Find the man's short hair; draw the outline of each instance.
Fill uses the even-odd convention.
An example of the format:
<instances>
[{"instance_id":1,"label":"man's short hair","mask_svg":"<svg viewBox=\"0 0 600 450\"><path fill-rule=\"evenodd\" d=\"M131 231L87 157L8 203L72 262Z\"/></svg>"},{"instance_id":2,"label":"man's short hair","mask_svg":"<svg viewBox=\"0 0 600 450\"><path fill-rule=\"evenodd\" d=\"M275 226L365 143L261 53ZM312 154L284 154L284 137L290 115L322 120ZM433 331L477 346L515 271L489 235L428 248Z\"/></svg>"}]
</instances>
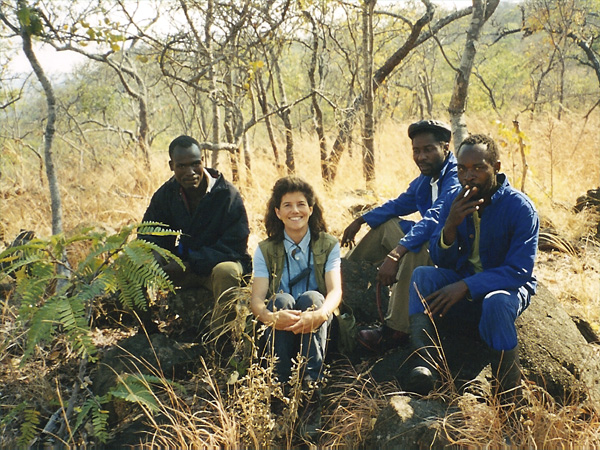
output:
<instances>
[{"instance_id":1,"label":"man's short hair","mask_svg":"<svg viewBox=\"0 0 600 450\"><path fill-rule=\"evenodd\" d=\"M427 132L433 134L437 141L450 142L452 134L451 127L447 124L437 120L430 119L418 121L412 124L408 127L408 135L411 140L419 133Z\"/></svg>"},{"instance_id":2,"label":"man's short hair","mask_svg":"<svg viewBox=\"0 0 600 450\"><path fill-rule=\"evenodd\" d=\"M496 143L490 136L483 134L472 134L465 138L461 143L456 153L457 157L464 145L469 145L473 146L479 144L486 145L486 152L489 164L494 165L499 159L499 151L498 147Z\"/></svg>"},{"instance_id":3,"label":"man's short hair","mask_svg":"<svg viewBox=\"0 0 600 450\"><path fill-rule=\"evenodd\" d=\"M173 152L176 147L187 148L191 147L192 145L196 145L200 151L200 145L198 141L192 137L185 135L181 135L173 140L169 145L169 157L172 159Z\"/></svg>"}]
</instances>

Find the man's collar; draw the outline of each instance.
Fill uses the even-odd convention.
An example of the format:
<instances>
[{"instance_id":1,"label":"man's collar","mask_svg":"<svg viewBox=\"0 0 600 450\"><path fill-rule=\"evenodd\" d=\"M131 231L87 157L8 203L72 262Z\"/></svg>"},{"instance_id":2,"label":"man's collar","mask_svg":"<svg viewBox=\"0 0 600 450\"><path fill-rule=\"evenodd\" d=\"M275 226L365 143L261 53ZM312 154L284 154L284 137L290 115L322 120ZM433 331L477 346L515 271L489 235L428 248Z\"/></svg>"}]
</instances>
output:
<instances>
[{"instance_id":1,"label":"man's collar","mask_svg":"<svg viewBox=\"0 0 600 450\"><path fill-rule=\"evenodd\" d=\"M503 193L510 185L507 176L503 173L498 173L497 175L496 173L496 178L498 185L498 187L491 197L491 202L493 202L498 198L503 195Z\"/></svg>"},{"instance_id":2,"label":"man's collar","mask_svg":"<svg viewBox=\"0 0 600 450\"><path fill-rule=\"evenodd\" d=\"M437 178L435 180L432 176L430 182L433 186L434 183L440 183L445 174L453 167L456 167L456 159L452 151L450 150L447 156L444 161L444 163L441 168Z\"/></svg>"},{"instance_id":3,"label":"man's collar","mask_svg":"<svg viewBox=\"0 0 600 450\"><path fill-rule=\"evenodd\" d=\"M218 179L214 177L208 172L206 168L203 168L203 171L206 178L208 182L206 193L208 193L211 191L215 184L217 180Z\"/></svg>"},{"instance_id":4,"label":"man's collar","mask_svg":"<svg viewBox=\"0 0 600 450\"><path fill-rule=\"evenodd\" d=\"M444 162L439 174L438 179L439 180L443 177L450 168L451 167L455 167L457 163L456 158L453 153L452 150L449 150L449 153Z\"/></svg>"}]
</instances>

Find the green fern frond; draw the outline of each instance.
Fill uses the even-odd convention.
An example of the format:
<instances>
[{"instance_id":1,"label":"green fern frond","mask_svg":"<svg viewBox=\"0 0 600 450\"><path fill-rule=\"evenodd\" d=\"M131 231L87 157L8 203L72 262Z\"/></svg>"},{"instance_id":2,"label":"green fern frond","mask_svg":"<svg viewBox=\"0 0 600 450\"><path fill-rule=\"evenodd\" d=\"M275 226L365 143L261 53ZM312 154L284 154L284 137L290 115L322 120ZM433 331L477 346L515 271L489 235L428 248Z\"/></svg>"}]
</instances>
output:
<instances>
[{"instance_id":1,"label":"green fern frond","mask_svg":"<svg viewBox=\"0 0 600 450\"><path fill-rule=\"evenodd\" d=\"M90 328L85 313L85 308L81 299L77 297L54 296L48 300L45 304L34 313L29 329L28 336L28 342L23 361L31 355L36 346L49 341L54 335L58 325L62 326L73 348L74 352L82 356L88 356L93 362L96 349L92 342L90 334Z\"/></svg>"},{"instance_id":2,"label":"green fern frond","mask_svg":"<svg viewBox=\"0 0 600 450\"><path fill-rule=\"evenodd\" d=\"M97 351L91 342L89 312L95 301L107 294L119 293L121 304L131 309L147 309L147 290L174 290L173 285L154 257L155 253L184 265L179 258L154 244L140 239L133 239L134 231L142 230L163 235L173 235L178 233L163 228L161 224L149 223L144 225L135 224L124 227L117 233L111 235L88 228L71 236L57 235L45 240L35 239L26 244L4 251L0 255L9 271L15 274L17 279L16 293L21 302L20 319L29 326L28 342L23 361L31 354L37 345L47 342L60 330L64 332L77 355L92 358ZM57 264L74 243L89 243L88 253L68 277L57 270ZM52 295L50 287L60 279L64 280L59 291Z\"/></svg>"},{"instance_id":3,"label":"green fern frond","mask_svg":"<svg viewBox=\"0 0 600 450\"><path fill-rule=\"evenodd\" d=\"M96 406L97 396L93 398L88 398L84 403L82 407L78 409L76 408L75 410L77 413L76 421L73 427L73 431L78 430L81 425L85 422L89 415L91 410Z\"/></svg>"},{"instance_id":4,"label":"green fern frond","mask_svg":"<svg viewBox=\"0 0 600 450\"><path fill-rule=\"evenodd\" d=\"M31 443L36 436L40 420L40 414L36 409L27 408L24 412L24 420L20 428L20 432L21 434L17 442L20 448L28 448Z\"/></svg>"},{"instance_id":5,"label":"green fern frond","mask_svg":"<svg viewBox=\"0 0 600 450\"><path fill-rule=\"evenodd\" d=\"M169 260L173 260L179 264L183 268L184 266L183 261L179 257L167 250L157 245L157 244L141 240L135 241L138 245L142 245L150 250L159 254L164 258L169 261Z\"/></svg>"},{"instance_id":6,"label":"green fern frond","mask_svg":"<svg viewBox=\"0 0 600 450\"><path fill-rule=\"evenodd\" d=\"M159 408L157 400L151 388L149 383L143 375L134 375L126 374L121 377L117 386L109 392L113 396L130 402L139 404L153 412L157 412Z\"/></svg>"},{"instance_id":7,"label":"green fern frond","mask_svg":"<svg viewBox=\"0 0 600 450\"><path fill-rule=\"evenodd\" d=\"M46 248L48 244L47 242L37 238L23 244L10 247L0 252L0 262L3 262L3 259L11 255L16 254L23 252L42 250Z\"/></svg>"},{"instance_id":8,"label":"green fern frond","mask_svg":"<svg viewBox=\"0 0 600 450\"><path fill-rule=\"evenodd\" d=\"M107 273L107 271L103 271L93 280L88 284L82 284L73 291L73 295L78 297L86 307L92 305L95 299L107 294L115 293L116 287L116 280L114 280L114 273Z\"/></svg>"},{"instance_id":9,"label":"green fern frond","mask_svg":"<svg viewBox=\"0 0 600 450\"><path fill-rule=\"evenodd\" d=\"M108 424L109 412L101 408L108 401L106 396L96 396L93 398L87 399L78 414L74 428L76 430L87 420L91 418L91 422L93 427L94 435L101 443L106 443L110 437L108 429Z\"/></svg>"},{"instance_id":10,"label":"green fern frond","mask_svg":"<svg viewBox=\"0 0 600 450\"><path fill-rule=\"evenodd\" d=\"M153 256L152 251L155 247L154 245L142 240L136 240L128 244L123 250L115 262L114 267L116 274L116 278L120 295L120 301L126 306L130 308L138 308L145 309L147 305L145 293L148 288L155 288L173 290L172 282L168 278ZM169 252L167 255L173 257Z\"/></svg>"},{"instance_id":11,"label":"green fern frond","mask_svg":"<svg viewBox=\"0 0 600 450\"><path fill-rule=\"evenodd\" d=\"M4 267L3 271L9 274L18 272L21 268L26 267L38 263L47 261L47 257L43 253L39 252L28 252L26 253L19 252L15 253L12 253L8 256L4 258L0 259L0 263L3 263Z\"/></svg>"},{"instance_id":12,"label":"green fern frond","mask_svg":"<svg viewBox=\"0 0 600 450\"><path fill-rule=\"evenodd\" d=\"M144 287L135 281L135 268L125 270L118 270L116 278L117 280L119 292L119 299L123 305L131 309L136 309L146 310L148 307L145 294Z\"/></svg>"},{"instance_id":13,"label":"green fern frond","mask_svg":"<svg viewBox=\"0 0 600 450\"><path fill-rule=\"evenodd\" d=\"M144 235L159 236L168 236L179 235L180 233L169 228L168 225L158 222L143 222L136 226L138 236Z\"/></svg>"},{"instance_id":14,"label":"green fern frond","mask_svg":"<svg viewBox=\"0 0 600 450\"><path fill-rule=\"evenodd\" d=\"M104 288L103 294L111 294L117 291L118 287L115 271L113 267L108 267L100 273L92 283Z\"/></svg>"},{"instance_id":15,"label":"green fern frond","mask_svg":"<svg viewBox=\"0 0 600 450\"><path fill-rule=\"evenodd\" d=\"M5 412L4 416L0 418L0 427L5 427L12 424L17 418L27 407L27 402L21 402Z\"/></svg>"},{"instance_id":16,"label":"green fern frond","mask_svg":"<svg viewBox=\"0 0 600 450\"><path fill-rule=\"evenodd\" d=\"M46 290L51 280L47 279L24 278L18 281L16 291L16 298L20 299L20 311L28 318L29 314L26 311L31 311L39 305L43 303L42 301L44 298Z\"/></svg>"},{"instance_id":17,"label":"green fern frond","mask_svg":"<svg viewBox=\"0 0 600 450\"><path fill-rule=\"evenodd\" d=\"M109 412L95 407L92 411L92 423L95 437L102 443L106 443L110 436L108 430L108 426Z\"/></svg>"},{"instance_id":18,"label":"green fern frond","mask_svg":"<svg viewBox=\"0 0 600 450\"><path fill-rule=\"evenodd\" d=\"M56 324L56 317L58 313L58 306L56 300L51 298L41 307L34 310L29 326L27 346L21 363L24 364L25 360L32 354L35 347L41 343L47 342L53 335Z\"/></svg>"},{"instance_id":19,"label":"green fern frond","mask_svg":"<svg viewBox=\"0 0 600 450\"><path fill-rule=\"evenodd\" d=\"M85 306L82 300L78 295L74 297L60 297L57 303L57 320L63 327L65 332L69 338L68 341L72 346L75 353L84 357L88 357L92 362L96 353L96 348L93 344L91 339L89 323L86 317Z\"/></svg>"}]
</instances>

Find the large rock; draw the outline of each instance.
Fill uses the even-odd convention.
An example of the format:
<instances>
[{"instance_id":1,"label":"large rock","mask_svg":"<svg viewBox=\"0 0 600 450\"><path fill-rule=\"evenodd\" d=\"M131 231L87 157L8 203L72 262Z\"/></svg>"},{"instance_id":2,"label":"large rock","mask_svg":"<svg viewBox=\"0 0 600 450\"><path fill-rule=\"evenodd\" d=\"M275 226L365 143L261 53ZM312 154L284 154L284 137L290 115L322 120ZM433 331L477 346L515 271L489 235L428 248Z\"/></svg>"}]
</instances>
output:
<instances>
[{"instance_id":1,"label":"large rock","mask_svg":"<svg viewBox=\"0 0 600 450\"><path fill-rule=\"evenodd\" d=\"M538 287L537 295L533 297L531 305L517 321L520 346L520 358L525 377L543 387L559 402L581 403L586 402L597 408L600 403L600 345L587 342L576 324L549 290L542 285ZM449 444L440 428L441 419L451 413L443 403L434 399L421 400L399 395L391 398L388 405L379 414L373 431L367 441L366 448L390 449L394 448L437 449L448 448ZM459 390L468 382L476 378L483 379L490 372L482 370L488 363L490 354L486 346L476 335L476 330L455 322L439 322L438 327L443 349L451 374ZM386 355L375 363L372 373L376 380L381 381L398 378L401 384L412 364L408 363L411 352L408 346Z\"/></svg>"},{"instance_id":2,"label":"large rock","mask_svg":"<svg viewBox=\"0 0 600 450\"><path fill-rule=\"evenodd\" d=\"M573 320L566 312L558 301L545 286L540 285L536 296L532 297L532 303L517 321L517 325L521 347L521 363L527 378L546 388L551 395L559 402L578 399L582 401L588 399L595 405L600 405L600 346L588 343Z\"/></svg>"},{"instance_id":3,"label":"large rock","mask_svg":"<svg viewBox=\"0 0 600 450\"><path fill-rule=\"evenodd\" d=\"M203 352L202 346L198 344L181 344L161 334L154 334L148 338L144 333L140 333L121 342L119 346L111 349L102 357L94 374L92 388L96 395L103 395L116 385L117 376L124 373L157 375L161 371L167 379L182 377L187 374L188 370L194 367L199 363L199 359Z\"/></svg>"},{"instance_id":4,"label":"large rock","mask_svg":"<svg viewBox=\"0 0 600 450\"><path fill-rule=\"evenodd\" d=\"M378 286L376 281L377 267L370 263L363 261L350 261L342 258L341 268L342 278L343 303L352 308L356 321L360 324L370 324L380 319L379 309L377 305L377 288ZM389 289L385 286L380 286L381 311L385 314L389 300Z\"/></svg>"},{"instance_id":5,"label":"large rock","mask_svg":"<svg viewBox=\"0 0 600 450\"><path fill-rule=\"evenodd\" d=\"M453 411L448 411L447 406L437 401L416 399L405 396L397 395L390 398L388 406L383 409L379 415L372 431L365 443L365 448L390 449L419 449L446 448L451 444L442 428L442 419Z\"/></svg>"},{"instance_id":6,"label":"large rock","mask_svg":"<svg viewBox=\"0 0 600 450\"><path fill-rule=\"evenodd\" d=\"M600 346L587 341L574 321L566 312L554 295L541 284L529 307L517 321L517 326L520 345L520 360L525 377L543 387L559 402L563 402L567 399L583 401L588 400L593 404L600 405ZM465 384L476 378L490 362L490 351L478 335L477 329L467 324L455 321L441 321L437 324L445 358L457 388L461 390ZM387 354L374 363L372 373L377 381L386 381L397 378L402 386L412 366L410 345Z\"/></svg>"}]
</instances>

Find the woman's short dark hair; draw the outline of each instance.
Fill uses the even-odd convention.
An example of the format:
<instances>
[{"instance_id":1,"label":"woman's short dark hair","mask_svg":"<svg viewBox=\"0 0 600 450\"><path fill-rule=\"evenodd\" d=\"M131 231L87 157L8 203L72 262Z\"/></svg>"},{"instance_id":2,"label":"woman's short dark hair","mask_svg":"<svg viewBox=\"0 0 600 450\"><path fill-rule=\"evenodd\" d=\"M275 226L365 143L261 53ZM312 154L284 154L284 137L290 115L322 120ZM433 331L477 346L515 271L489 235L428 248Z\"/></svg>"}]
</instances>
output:
<instances>
[{"instance_id":1,"label":"woman's short dark hair","mask_svg":"<svg viewBox=\"0 0 600 450\"><path fill-rule=\"evenodd\" d=\"M486 147L487 161L490 165L494 165L499 159L499 150L496 143L490 136L483 134L473 134L466 137L461 143L456 153L457 158L463 146L468 145L473 146L479 144L485 145Z\"/></svg>"},{"instance_id":2,"label":"woman's short dark hair","mask_svg":"<svg viewBox=\"0 0 600 450\"><path fill-rule=\"evenodd\" d=\"M277 180L272 190L272 194L267 205L267 210L264 218L267 235L270 240L283 241L284 237L284 224L276 215L275 208L280 208L282 198L285 194L297 192L302 193L305 197L309 206L313 207L313 211L308 223L312 239L316 239L320 231L327 231L326 224L323 215L323 209L311 185L299 177L289 176Z\"/></svg>"}]
</instances>

